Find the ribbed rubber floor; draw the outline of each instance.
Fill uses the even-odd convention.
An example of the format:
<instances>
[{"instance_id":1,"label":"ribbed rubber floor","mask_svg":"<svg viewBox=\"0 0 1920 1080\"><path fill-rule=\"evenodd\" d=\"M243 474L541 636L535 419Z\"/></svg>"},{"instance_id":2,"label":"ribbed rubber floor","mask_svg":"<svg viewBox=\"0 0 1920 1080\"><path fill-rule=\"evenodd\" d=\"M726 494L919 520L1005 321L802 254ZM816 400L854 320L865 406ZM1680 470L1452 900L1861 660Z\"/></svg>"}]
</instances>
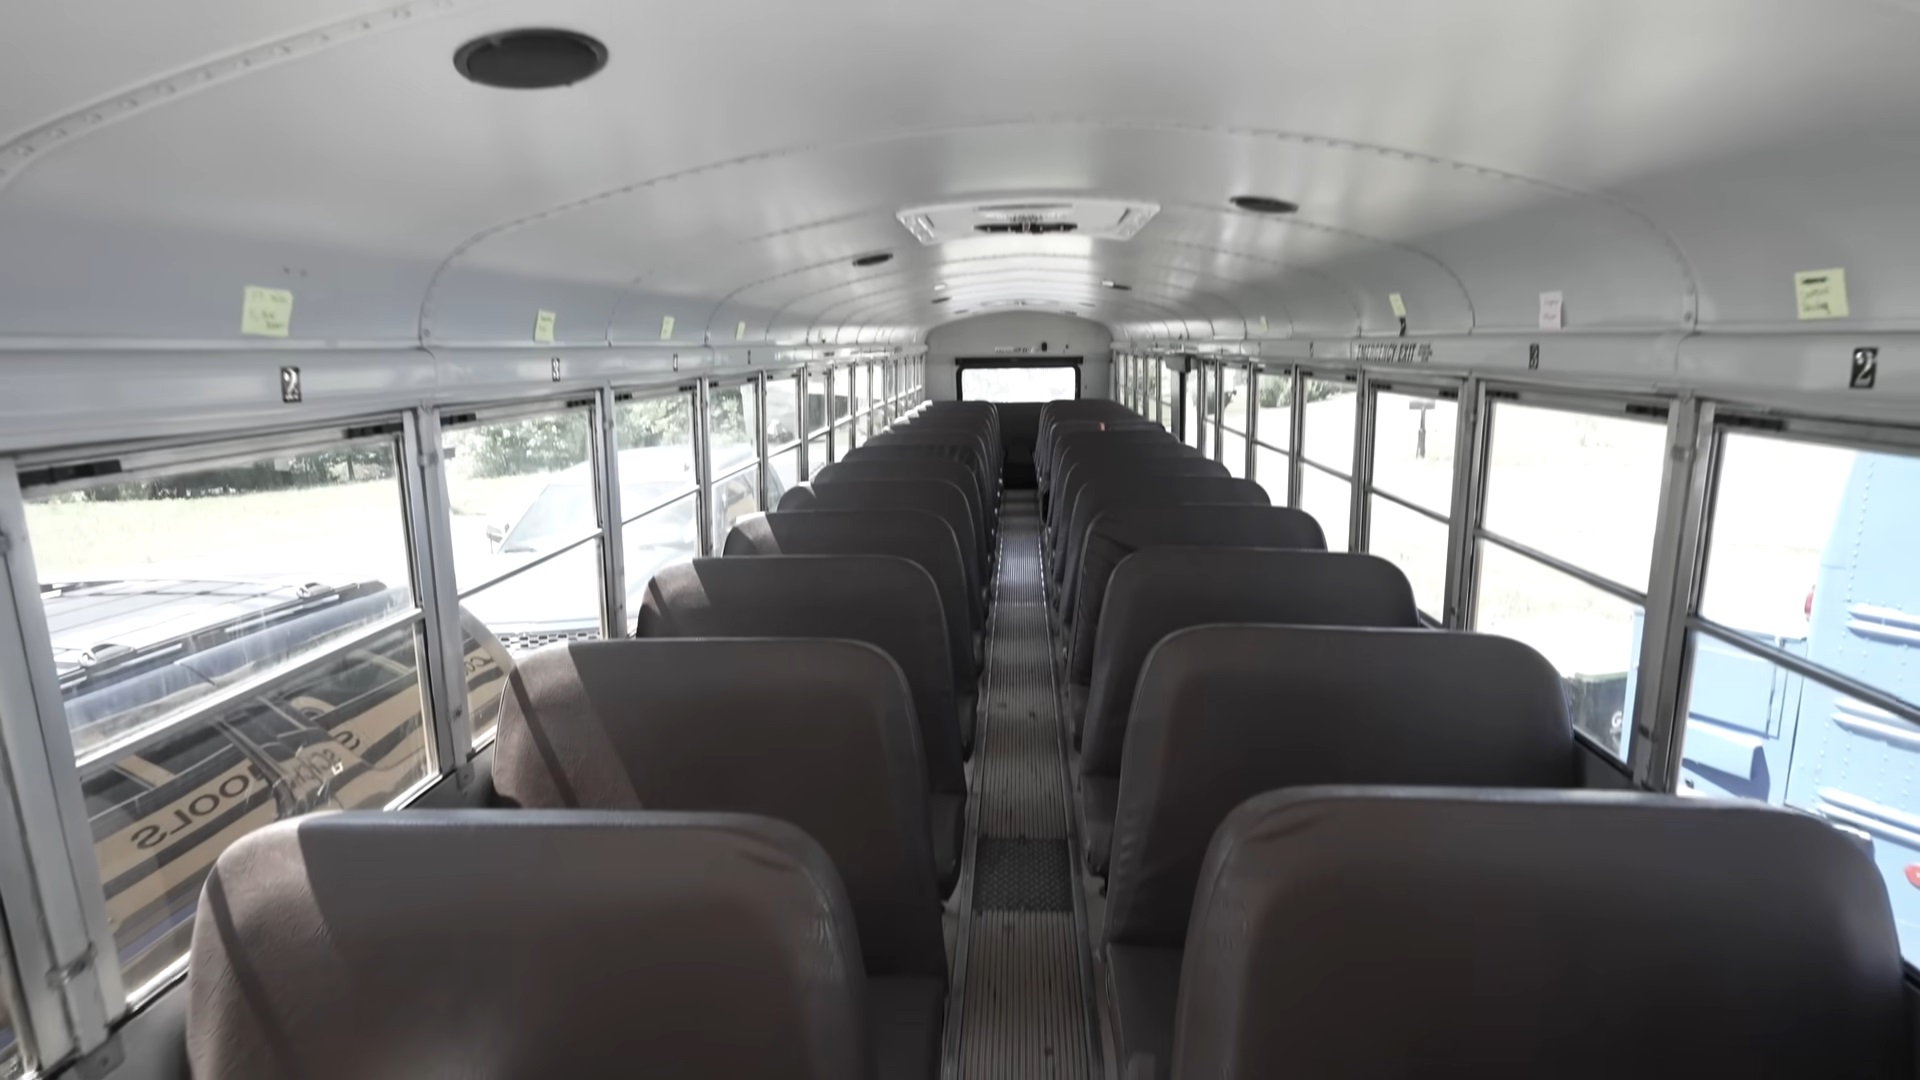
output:
<instances>
[{"instance_id":1,"label":"ribbed rubber floor","mask_svg":"<svg viewBox=\"0 0 1920 1080\"><path fill-rule=\"evenodd\" d=\"M1091 1080L1094 1075L1082 935L1074 914L1067 797L1040 572L1038 513L1032 492L1009 492L1004 500L994 633L990 651L984 735L978 753L978 835L974 838L970 922L964 938L962 1024L957 1063L949 1061L949 1074L970 1080L1044 1078Z\"/></svg>"}]
</instances>

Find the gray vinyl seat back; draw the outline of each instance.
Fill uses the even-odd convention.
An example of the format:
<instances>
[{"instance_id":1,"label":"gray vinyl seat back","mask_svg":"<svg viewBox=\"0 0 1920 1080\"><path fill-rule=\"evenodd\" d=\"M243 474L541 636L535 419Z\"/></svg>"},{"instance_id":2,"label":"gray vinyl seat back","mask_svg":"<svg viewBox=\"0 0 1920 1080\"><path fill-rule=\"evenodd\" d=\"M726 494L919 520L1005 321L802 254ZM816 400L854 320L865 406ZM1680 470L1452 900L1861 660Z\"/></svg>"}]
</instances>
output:
<instances>
[{"instance_id":1,"label":"gray vinyl seat back","mask_svg":"<svg viewBox=\"0 0 1920 1080\"><path fill-rule=\"evenodd\" d=\"M271 824L236 841L217 861L199 899L189 973L188 1055L195 1080L255 1080L262 1077L353 1077L357 1080L547 1076L609 1078L631 1076L638 1063L660 1076L752 1076L812 1080L871 1075L864 1012L866 983L850 908L832 863L818 845L791 824L744 815L571 811L414 811L317 814Z\"/></svg>"},{"instance_id":2,"label":"gray vinyl seat back","mask_svg":"<svg viewBox=\"0 0 1920 1080\"><path fill-rule=\"evenodd\" d=\"M960 465L965 472L952 481L965 492L978 530L984 536L991 534L993 523L990 511L994 504L994 494L982 478L987 474L979 452L971 447L950 443L889 443L869 442L843 456L842 463L897 463L935 461Z\"/></svg>"},{"instance_id":3,"label":"gray vinyl seat back","mask_svg":"<svg viewBox=\"0 0 1920 1080\"><path fill-rule=\"evenodd\" d=\"M1465 792L1332 788L1270 793L1237 808L1220 828L1206 857L1180 982L1173 1071L1188 1077L1378 1077L1444 1074L1503 1080L1540 1077L1690 1079L1698 1078L1909 1077L1913 1070L1899 944L1884 885L1855 841L1816 818L1755 803L1612 793Z\"/></svg>"},{"instance_id":4,"label":"gray vinyl seat back","mask_svg":"<svg viewBox=\"0 0 1920 1080\"><path fill-rule=\"evenodd\" d=\"M983 437L975 433L931 432L890 432L874 438L846 455L846 460L860 460L864 458L907 458L919 456L934 456L955 459L966 465L972 474L974 486L982 505L991 506L994 502L994 479Z\"/></svg>"},{"instance_id":5,"label":"gray vinyl seat back","mask_svg":"<svg viewBox=\"0 0 1920 1080\"><path fill-rule=\"evenodd\" d=\"M662 569L648 586L637 621L637 638L828 638L867 642L888 654L903 672L910 690L931 792L960 793L966 791L949 647L938 591L930 574L912 561L897 557L864 555L697 559Z\"/></svg>"},{"instance_id":6,"label":"gray vinyl seat back","mask_svg":"<svg viewBox=\"0 0 1920 1080\"><path fill-rule=\"evenodd\" d=\"M1231 504L1177 504L1125 502L1112 505L1089 523L1077 574L1066 581L1060 614L1062 624L1070 629L1068 667L1070 683L1085 686L1092 681L1094 647L1109 582L1118 563L1137 551L1160 546L1272 548L1325 551L1324 533L1311 515L1297 508Z\"/></svg>"},{"instance_id":7,"label":"gray vinyl seat back","mask_svg":"<svg viewBox=\"0 0 1920 1080\"><path fill-rule=\"evenodd\" d=\"M844 481L817 487L797 486L784 495L778 505L778 512L813 510L921 510L941 518L953 531L960 546L967 573L970 620L975 631L984 627L984 584L987 569L982 564L976 530L970 514L968 500L959 487L943 481L894 480L890 481Z\"/></svg>"},{"instance_id":8,"label":"gray vinyl seat back","mask_svg":"<svg viewBox=\"0 0 1920 1080\"><path fill-rule=\"evenodd\" d=\"M915 416L900 423L891 431L903 433L946 433L976 436L982 441L991 463L997 463L1003 456L1005 448L1000 445L998 427L983 417L972 417L962 414L933 413Z\"/></svg>"},{"instance_id":9,"label":"gray vinyl seat back","mask_svg":"<svg viewBox=\"0 0 1920 1080\"><path fill-rule=\"evenodd\" d=\"M1064 519L1071 506L1076 476L1081 476L1090 465L1105 468L1128 463L1146 464L1171 460L1186 461L1209 461L1200 451L1156 430L1152 439L1130 439L1124 437L1135 433L1130 430L1076 433L1065 438L1056 455L1048 489L1049 502L1057 521Z\"/></svg>"},{"instance_id":10,"label":"gray vinyl seat back","mask_svg":"<svg viewBox=\"0 0 1920 1080\"><path fill-rule=\"evenodd\" d=\"M1130 715L1147 657L1161 641L1183 629L1212 624L1254 623L1284 625L1415 628L1421 626L1410 583L1395 564L1371 555L1222 547L1156 547L1137 552L1123 561L1111 577L1101 629L1097 636L1081 746L1080 771L1087 776L1119 777Z\"/></svg>"},{"instance_id":11,"label":"gray vinyl seat back","mask_svg":"<svg viewBox=\"0 0 1920 1080\"><path fill-rule=\"evenodd\" d=\"M1077 574L1088 524L1105 509L1123 503L1161 504L1198 503L1226 503L1261 506L1270 505L1266 490L1253 481L1224 476L1177 475L1173 476L1131 474L1121 471L1109 476L1093 477L1079 490L1064 534L1059 534L1053 569L1055 587L1052 596L1059 597L1061 586Z\"/></svg>"},{"instance_id":12,"label":"gray vinyl seat back","mask_svg":"<svg viewBox=\"0 0 1920 1080\"><path fill-rule=\"evenodd\" d=\"M954 484L967 497L969 511L983 541L987 538L986 525L988 506L981 502L975 476L962 461L939 457L871 455L857 449L851 458L815 470L812 483L820 484L843 481L938 480Z\"/></svg>"},{"instance_id":13,"label":"gray vinyl seat back","mask_svg":"<svg viewBox=\"0 0 1920 1080\"><path fill-rule=\"evenodd\" d=\"M1560 676L1550 663L1523 643L1489 635L1422 630L1237 625L1188 628L1169 636L1153 650L1142 672L1126 734L1111 848L1106 933L1109 942L1168 947L1183 945L1201 862L1211 835L1234 807L1256 794L1287 787L1339 784L1565 788L1577 783L1574 741Z\"/></svg>"},{"instance_id":14,"label":"gray vinyl seat back","mask_svg":"<svg viewBox=\"0 0 1920 1080\"><path fill-rule=\"evenodd\" d=\"M1104 449L1096 452L1083 452L1066 465L1057 489L1057 516L1054 523L1056 536L1064 536L1058 526L1073 523L1075 507L1087 487L1098 482L1169 477L1231 477L1230 473L1224 464L1193 454L1138 454ZM1091 523L1088 516L1082 523Z\"/></svg>"},{"instance_id":15,"label":"gray vinyl seat back","mask_svg":"<svg viewBox=\"0 0 1920 1080\"><path fill-rule=\"evenodd\" d=\"M838 555L885 555L910 559L929 573L939 591L948 638L956 689L973 685L974 677L964 566L957 539L948 523L928 512L909 510L878 510L870 511L816 511L747 515L730 530L723 551L723 556Z\"/></svg>"},{"instance_id":16,"label":"gray vinyl seat back","mask_svg":"<svg viewBox=\"0 0 1920 1080\"><path fill-rule=\"evenodd\" d=\"M756 814L792 823L822 845L836 867L851 903L868 975L947 975L922 749L904 675L888 655L865 643L829 639L572 641L521 656L509 677L493 759L493 783L503 805L534 809L639 809Z\"/></svg>"},{"instance_id":17,"label":"gray vinyl seat back","mask_svg":"<svg viewBox=\"0 0 1920 1080\"><path fill-rule=\"evenodd\" d=\"M1043 479L1049 474L1060 435L1072 431L1099 430L1105 422L1132 427L1137 420L1142 429L1151 424L1132 410L1118 402L1089 400L1082 402L1051 403L1042 407L1036 430L1035 443L1036 475ZM1055 405L1084 405L1093 407L1068 411L1056 410Z\"/></svg>"},{"instance_id":18,"label":"gray vinyl seat back","mask_svg":"<svg viewBox=\"0 0 1920 1080\"><path fill-rule=\"evenodd\" d=\"M1082 432L1117 431L1124 430L1166 432L1156 424L1125 410L1108 415L1055 421L1046 433L1045 441L1036 444L1036 455L1046 453L1046 458L1036 457L1036 473L1043 482L1051 473L1053 452L1064 435ZM1045 469L1039 468L1044 463Z\"/></svg>"},{"instance_id":19,"label":"gray vinyl seat back","mask_svg":"<svg viewBox=\"0 0 1920 1080\"><path fill-rule=\"evenodd\" d=\"M1203 458L1200 451L1179 441L1158 427L1150 429L1129 428L1113 430L1074 432L1062 435L1053 447L1047 484L1043 491L1043 519L1056 525L1065 512L1062 487L1074 464L1085 455L1101 453L1111 456L1123 454L1132 458Z\"/></svg>"}]
</instances>

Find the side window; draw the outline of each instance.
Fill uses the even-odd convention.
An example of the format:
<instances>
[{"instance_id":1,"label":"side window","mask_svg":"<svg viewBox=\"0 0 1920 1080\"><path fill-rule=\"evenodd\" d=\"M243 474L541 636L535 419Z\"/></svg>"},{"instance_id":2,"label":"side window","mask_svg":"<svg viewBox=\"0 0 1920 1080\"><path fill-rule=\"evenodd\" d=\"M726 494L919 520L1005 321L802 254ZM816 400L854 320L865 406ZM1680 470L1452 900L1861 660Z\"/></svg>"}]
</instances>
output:
<instances>
[{"instance_id":1,"label":"side window","mask_svg":"<svg viewBox=\"0 0 1920 1080\"><path fill-rule=\"evenodd\" d=\"M1397 563L1410 579L1420 611L1436 624L1446 621L1445 588L1455 455L1454 448L1458 403L1432 394L1399 393L1384 389L1373 393L1372 472L1368 500L1368 551Z\"/></svg>"},{"instance_id":2,"label":"side window","mask_svg":"<svg viewBox=\"0 0 1920 1080\"><path fill-rule=\"evenodd\" d=\"M434 772L420 679L422 619L413 584L396 444L390 437L227 457L214 448L197 465L142 468L123 460L124 478L28 491L26 510L64 703L125 982L134 994L186 954L201 883L213 861L234 839L275 820L317 810L386 807ZM507 661L480 641L477 680Z\"/></svg>"},{"instance_id":3,"label":"side window","mask_svg":"<svg viewBox=\"0 0 1920 1080\"><path fill-rule=\"evenodd\" d=\"M1920 534L1920 456L1728 430L1719 433L1704 583L1688 639L1688 688L1679 788L1691 793L1756 799L1805 810L1846 828L1860 840L1884 878L1908 962L1920 961L1920 737L1920 573L1915 573L1915 537Z\"/></svg>"},{"instance_id":4,"label":"side window","mask_svg":"<svg viewBox=\"0 0 1920 1080\"><path fill-rule=\"evenodd\" d=\"M1247 478L1247 422L1250 386L1248 370L1243 367L1228 367L1221 369L1220 407L1219 418L1220 460L1234 477Z\"/></svg>"},{"instance_id":5,"label":"side window","mask_svg":"<svg viewBox=\"0 0 1920 1080\"><path fill-rule=\"evenodd\" d=\"M1619 414L1587 413L1500 400L1492 408L1484 522L1476 537L1479 566L1474 629L1527 641L1553 663L1563 676L1576 726L1602 748L1624 759L1629 751L1629 674L1638 657L1666 446L1666 424Z\"/></svg>"},{"instance_id":6,"label":"side window","mask_svg":"<svg viewBox=\"0 0 1920 1080\"><path fill-rule=\"evenodd\" d=\"M602 637L600 532L589 443L593 414L591 407L571 407L555 411L490 419L484 416L448 427L445 437L455 576L461 605L514 654L555 642ZM476 739L485 733L476 720Z\"/></svg>"},{"instance_id":7,"label":"side window","mask_svg":"<svg viewBox=\"0 0 1920 1080\"><path fill-rule=\"evenodd\" d=\"M1312 515L1321 526L1330 551L1348 551L1351 543L1350 527L1353 491L1352 470L1359 397L1354 383L1306 376L1300 382L1305 418L1303 445L1298 449L1303 466L1300 507Z\"/></svg>"},{"instance_id":8,"label":"side window","mask_svg":"<svg viewBox=\"0 0 1920 1080\"><path fill-rule=\"evenodd\" d=\"M755 434L758 422L755 398L751 384L712 388L708 397L710 451L713 457L712 470L711 505L713 509L713 551L722 550L727 532L740 517L759 511L758 475L759 457Z\"/></svg>"},{"instance_id":9,"label":"side window","mask_svg":"<svg viewBox=\"0 0 1920 1080\"><path fill-rule=\"evenodd\" d=\"M1254 478L1266 492L1273 506L1290 506L1290 482L1294 377L1292 370L1260 371L1255 378L1254 425L1255 429Z\"/></svg>"},{"instance_id":10,"label":"side window","mask_svg":"<svg viewBox=\"0 0 1920 1080\"><path fill-rule=\"evenodd\" d=\"M621 536L629 618L637 611L649 582L660 568L698 556L697 497L693 427L694 401L692 392L682 390L663 397L621 401L616 408L615 427L622 524Z\"/></svg>"}]
</instances>

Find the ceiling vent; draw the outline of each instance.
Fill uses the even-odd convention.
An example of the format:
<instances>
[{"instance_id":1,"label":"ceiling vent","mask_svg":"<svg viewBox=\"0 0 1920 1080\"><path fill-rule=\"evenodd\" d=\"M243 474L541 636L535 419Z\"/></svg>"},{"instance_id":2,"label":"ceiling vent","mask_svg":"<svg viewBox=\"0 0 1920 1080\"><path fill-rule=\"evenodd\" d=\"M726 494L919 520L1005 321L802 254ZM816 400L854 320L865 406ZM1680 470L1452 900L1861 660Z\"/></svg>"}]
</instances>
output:
<instances>
[{"instance_id":1,"label":"ceiling vent","mask_svg":"<svg viewBox=\"0 0 1920 1080\"><path fill-rule=\"evenodd\" d=\"M1095 199L1053 200L1035 198L982 203L955 203L911 208L900 212L897 220L923 244L928 245L983 236L1029 236L1072 235L1120 241L1130 240L1160 211L1157 204L1132 201Z\"/></svg>"},{"instance_id":2,"label":"ceiling vent","mask_svg":"<svg viewBox=\"0 0 1920 1080\"><path fill-rule=\"evenodd\" d=\"M477 84L504 89L547 89L575 84L599 72L609 59L606 47L594 38L572 31L553 29L520 29L490 35L468 42L455 53L454 64L459 73Z\"/></svg>"}]
</instances>

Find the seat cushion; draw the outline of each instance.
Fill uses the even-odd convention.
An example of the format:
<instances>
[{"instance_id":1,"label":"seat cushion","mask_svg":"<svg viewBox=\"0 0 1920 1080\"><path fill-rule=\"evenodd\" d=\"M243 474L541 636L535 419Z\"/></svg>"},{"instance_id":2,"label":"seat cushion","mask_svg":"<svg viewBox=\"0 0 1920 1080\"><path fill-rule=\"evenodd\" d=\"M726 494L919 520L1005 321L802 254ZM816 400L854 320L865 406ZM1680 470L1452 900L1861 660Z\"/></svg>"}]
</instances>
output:
<instances>
[{"instance_id":1,"label":"seat cushion","mask_svg":"<svg viewBox=\"0 0 1920 1080\"><path fill-rule=\"evenodd\" d=\"M869 978L867 985L867 1020L878 1080L928 1080L938 1073L946 1004L946 985L940 980L921 977Z\"/></svg>"},{"instance_id":2,"label":"seat cushion","mask_svg":"<svg viewBox=\"0 0 1920 1080\"><path fill-rule=\"evenodd\" d=\"M1108 869L1112 832L1117 803L1119 784L1119 778L1081 775L1081 795L1083 832L1082 839L1086 849L1087 866L1093 873L1104 876Z\"/></svg>"},{"instance_id":3,"label":"seat cushion","mask_svg":"<svg viewBox=\"0 0 1920 1080\"><path fill-rule=\"evenodd\" d=\"M1123 1076L1130 1080L1149 1078L1168 1080L1171 1076L1178 995L1184 949L1108 944L1108 976L1114 1013L1116 1042Z\"/></svg>"},{"instance_id":4,"label":"seat cushion","mask_svg":"<svg viewBox=\"0 0 1920 1080\"><path fill-rule=\"evenodd\" d=\"M951 894L959 874L965 824L966 799L964 795L931 792L927 795L934 865L941 895L945 897Z\"/></svg>"}]
</instances>

